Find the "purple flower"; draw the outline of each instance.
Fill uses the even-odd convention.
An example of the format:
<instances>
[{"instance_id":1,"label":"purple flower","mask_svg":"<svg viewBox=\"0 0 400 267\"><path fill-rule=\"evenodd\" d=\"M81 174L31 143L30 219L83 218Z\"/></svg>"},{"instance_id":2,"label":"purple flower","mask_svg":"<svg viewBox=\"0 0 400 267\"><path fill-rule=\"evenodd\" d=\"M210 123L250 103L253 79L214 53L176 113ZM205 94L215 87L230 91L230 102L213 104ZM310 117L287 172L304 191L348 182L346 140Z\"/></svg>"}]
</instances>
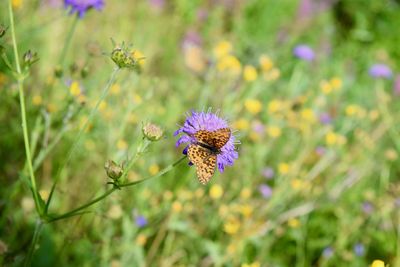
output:
<instances>
[{"instance_id":1,"label":"purple flower","mask_svg":"<svg viewBox=\"0 0 400 267\"><path fill-rule=\"evenodd\" d=\"M293 54L298 58L307 61L311 61L314 59L315 55L315 54L311 47L302 44L297 46L293 49Z\"/></svg>"},{"instance_id":2,"label":"purple flower","mask_svg":"<svg viewBox=\"0 0 400 267\"><path fill-rule=\"evenodd\" d=\"M266 198L270 198L272 196L272 192L273 192L271 187L266 184L262 184L259 186L259 190L263 197Z\"/></svg>"},{"instance_id":3,"label":"purple flower","mask_svg":"<svg viewBox=\"0 0 400 267\"><path fill-rule=\"evenodd\" d=\"M139 215L140 216L136 216L135 221L136 225L140 228L141 228L147 225L148 223L147 219L143 216Z\"/></svg>"},{"instance_id":4,"label":"purple flower","mask_svg":"<svg viewBox=\"0 0 400 267\"><path fill-rule=\"evenodd\" d=\"M384 78L388 79L392 77L392 71L387 65L383 64L375 64L371 66L369 70L369 75L374 78Z\"/></svg>"},{"instance_id":5,"label":"purple flower","mask_svg":"<svg viewBox=\"0 0 400 267\"><path fill-rule=\"evenodd\" d=\"M374 210L374 209L373 205L369 202L367 202L367 201L362 204L362 209L365 214L371 214Z\"/></svg>"},{"instance_id":6,"label":"purple flower","mask_svg":"<svg viewBox=\"0 0 400 267\"><path fill-rule=\"evenodd\" d=\"M267 167L262 170L262 175L267 179L271 179L273 178L275 173L273 169L271 167Z\"/></svg>"},{"instance_id":7,"label":"purple flower","mask_svg":"<svg viewBox=\"0 0 400 267\"><path fill-rule=\"evenodd\" d=\"M149 2L150 6L156 10L162 10L164 8L165 4L165 0L149 0Z\"/></svg>"},{"instance_id":8,"label":"purple flower","mask_svg":"<svg viewBox=\"0 0 400 267\"><path fill-rule=\"evenodd\" d=\"M359 256L363 256L365 252L365 248L363 244L359 243L358 243L354 245L353 249L356 255Z\"/></svg>"},{"instance_id":9,"label":"purple flower","mask_svg":"<svg viewBox=\"0 0 400 267\"><path fill-rule=\"evenodd\" d=\"M318 146L317 148L316 146L315 153L319 156L323 156L326 152L326 148L322 146Z\"/></svg>"},{"instance_id":10,"label":"purple flower","mask_svg":"<svg viewBox=\"0 0 400 267\"><path fill-rule=\"evenodd\" d=\"M223 128L229 127L227 121L221 118L216 114L212 113L211 113L210 109L208 112L198 112L192 111L190 115L189 113L182 127L177 130L174 134L175 137L179 134L184 133L185 135L180 136L176 144L177 147L184 143L189 143L183 151L183 154L186 154L187 150L189 144L197 143L198 140L195 139L194 134L200 130L213 131ZM221 174L226 166L232 166L234 162L238 157L238 153L235 149L235 136L231 134L230 138L226 144L220 149L220 152L217 156L217 164L218 168Z\"/></svg>"},{"instance_id":11,"label":"purple flower","mask_svg":"<svg viewBox=\"0 0 400 267\"><path fill-rule=\"evenodd\" d=\"M321 113L319 119L322 124L330 124L332 120L332 118L329 113L323 112L325 113Z\"/></svg>"},{"instance_id":12,"label":"purple flower","mask_svg":"<svg viewBox=\"0 0 400 267\"><path fill-rule=\"evenodd\" d=\"M182 45L183 49L194 46L201 46L202 44L202 39L198 32L197 32L193 30L189 30L185 35L183 41L182 40Z\"/></svg>"},{"instance_id":13,"label":"purple flower","mask_svg":"<svg viewBox=\"0 0 400 267\"><path fill-rule=\"evenodd\" d=\"M89 9L94 8L98 10L101 10L104 6L104 0L64 0L64 6L67 8L71 8L70 13L76 13L78 14L81 19Z\"/></svg>"},{"instance_id":14,"label":"purple flower","mask_svg":"<svg viewBox=\"0 0 400 267\"><path fill-rule=\"evenodd\" d=\"M323 250L322 255L325 258L329 258L333 256L334 250L333 251L332 247L329 246L327 247Z\"/></svg>"}]
</instances>

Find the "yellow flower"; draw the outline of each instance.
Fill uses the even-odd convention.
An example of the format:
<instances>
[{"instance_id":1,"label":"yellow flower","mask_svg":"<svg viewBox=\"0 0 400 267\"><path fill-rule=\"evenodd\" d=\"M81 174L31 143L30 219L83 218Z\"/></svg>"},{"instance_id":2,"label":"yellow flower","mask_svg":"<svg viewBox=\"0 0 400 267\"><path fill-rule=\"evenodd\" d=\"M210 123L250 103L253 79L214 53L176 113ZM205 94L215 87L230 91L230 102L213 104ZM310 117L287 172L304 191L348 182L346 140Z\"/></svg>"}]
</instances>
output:
<instances>
[{"instance_id":1,"label":"yellow flower","mask_svg":"<svg viewBox=\"0 0 400 267\"><path fill-rule=\"evenodd\" d=\"M300 221L296 218L292 218L288 220L288 223L289 227L294 228L296 228L300 226Z\"/></svg>"},{"instance_id":2,"label":"yellow flower","mask_svg":"<svg viewBox=\"0 0 400 267\"><path fill-rule=\"evenodd\" d=\"M338 141L338 135L331 131L329 132L325 135L325 140L326 144L331 146L332 145L336 144Z\"/></svg>"},{"instance_id":3,"label":"yellow flower","mask_svg":"<svg viewBox=\"0 0 400 267\"><path fill-rule=\"evenodd\" d=\"M137 104L138 105L142 103L142 97L140 95L136 94L134 94L133 99L134 104Z\"/></svg>"},{"instance_id":4,"label":"yellow flower","mask_svg":"<svg viewBox=\"0 0 400 267\"><path fill-rule=\"evenodd\" d=\"M178 213L182 211L183 206L182 206L181 202L178 201L174 201L172 204L172 210L174 213Z\"/></svg>"},{"instance_id":5,"label":"yellow flower","mask_svg":"<svg viewBox=\"0 0 400 267\"><path fill-rule=\"evenodd\" d=\"M277 137L281 136L281 128L277 126L268 126L266 130L268 135L273 138L277 138Z\"/></svg>"},{"instance_id":6,"label":"yellow flower","mask_svg":"<svg viewBox=\"0 0 400 267\"><path fill-rule=\"evenodd\" d=\"M23 4L23 0L12 0L12 4L13 8L17 8L15 9L21 8L22 4Z\"/></svg>"},{"instance_id":7,"label":"yellow flower","mask_svg":"<svg viewBox=\"0 0 400 267\"><path fill-rule=\"evenodd\" d=\"M239 211L244 217L248 218L252 215L253 211L254 210L252 206L248 205L242 205L239 207Z\"/></svg>"},{"instance_id":8,"label":"yellow flower","mask_svg":"<svg viewBox=\"0 0 400 267\"><path fill-rule=\"evenodd\" d=\"M252 193L251 189L247 187L246 187L242 189L240 193L240 198L241 198L245 200L250 198Z\"/></svg>"},{"instance_id":9,"label":"yellow flower","mask_svg":"<svg viewBox=\"0 0 400 267\"><path fill-rule=\"evenodd\" d=\"M249 129L250 124L249 124L248 120L244 119L240 119L236 121L235 121L233 125L234 127L235 128L239 130L245 130Z\"/></svg>"},{"instance_id":10,"label":"yellow flower","mask_svg":"<svg viewBox=\"0 0 400 267\"><path fill-rule=\"evenodd\" d=\"M236 234L239 230L241 225L239 221L235 218L230 218L224 225L224 231L228 234L232 235Z\"/></svg>"},{"instance_id":11,"label":"yellow flower","mask_svg":"<svg viewBox=\"0 0 400 267\"><path fill-rule=\"evenodd\" d=\"M136 243L141 246L144 246L146 244L147 238L144 234L139 234L136 239Z\"/></svg>"},{"instance_id":12,"label":"yellow flower","mask_svg":"<svg viewBox=\"0 0 400 267\"><path fill-rule=\"evenodd\" d=\"M324 80L320 82L320 87L323 93L328 95L329 94L332 92L332 85L328 82Z\"/></svg>"},{"instance_id":13,"label":"yellow flower","mask_svg":"<svg viewBox=\"0 0 400 267\"><path fill-rule=\"evenodd\" d=\"M218 185L219 184L214 184L211 188L209 192L210 197L213 199L217 199L221 198L223 194L223 190L222 186Z\"/></svg>"},{"instance_id":14,"label":"yellow flower","mask_svg":"<svg viewBox=\"0 0 400 267\"><path fill-rule=\"evenodd\" d=\"M221 41L214 47L213 51L216 58L220 58L227 55L231 53L233 48L231 43L227 41Z\"/></svg>"},{"instance_id":15,"label":"yellow flower","mask_svg":"<svg viewBox=\"0 0 400 267\"><path fill-rule=\"evenodd\" d=\"M243 77L245 81L249 81L250 82L256 80L258 75L255 67L250 65L246 65L244 68L243 73Z\"/></svg>"},{"instance_id":16,"label":"yellow flower","mask_svg":"<svg viewBox=\"0 0 400 267\"><path fill-rule=\"evenodd\" d=\"M110 93L114 95L118 95L120 93L121 89L120 85L116 83L117 84L113 84L110 89Z\"/></svg>"},{"instance_id":17,"label":"yellow flower","mask_svg":"<svg viewBox=\"0 0 400 267\"><path fill-rule=\"evenodd\" d=\"M277 80L280 76L280 70L277 68L273 68L271 71L267 72L265 72L263 76L264 76L264 79L268 81L272 81Z\"/></svg>"},{"instance_id":18,"label":"yellow flower","mask_svg":"<svg viewBox=\"0 0 400 267\"><path fill-rule=\"evenodd\" d=\"M217 67L218 71L223 72L229 72L233 74L239 74L241 70L241 64L239 60L234 56L230 55L226 55L218 60Z\"/></svg>"},{"instance_id":19,"label":"yellow flower","mask_svg":"<svg viewBox=\"0 0 400 267\"><path fill-rule=\"evenodd\" d=\"M291 182L291 187L295 190L299 190L303 188L304 184L302 180L297 178L295 180L294 178Z\"/></svg>"},{"instance_id":20,"label":"yellow flower","mask_svg":"<svg viewBox=\"0 0 400 267\"><path fill-rule=\"evenodd\" d=\"M301 117L305 120L311 123L315 122L316 121L316 117L314 111L312 109L308 108L301 110Z\"/></svg>"},{"instance_id":21,"label":"yellow flower","mask_svg":"<svg viewBox=\"0 0 400 267\"><path fill-rule=\"evenodd\" d=\"M260 267L261 265L257 260L256 262L250 263L245 263L240 266L242 267Z\"/></svg>"},{"instance_id":22,"label":"yellow flower","mask_svg":"<svg viewBox=\"0 0 400 267\"><path fill-rule=\"evenodd\" d=\"M278 172L283 175L287 174L289 172L290 168L289 164L288 164L284 162L283 162L279 164L278 167Z\"/></svg>"},{"instance_id":23,"label":"yellow flower","mask_svg":"<svg viewBox=\"0 0 400 267\"><path fill-rule=\"evenodd\" d=\"M260 112L262 108L262 104L259 100L255 99L247 99L244 104L245 104L246 109L251 113L254 114L256 114Z\"/></svg>"},{"instance_id":24,"label":"yellow flower","mask_svg":"<svg viewBox=\"0 0 400 267\"><path fill-rule=\"evenodd\" d=\"M201 48L197 46L190 46L184 50L184 60L187 67L192 71L196 73L203 73L207 66L205 57Z\"/></svg>"},{"instance_id":25,"label":"yellow flower","mask_svg":"<svg viewBox=\"0 0 400 267\"><path fill-rule=\"evenodd\" d=\"M137 59L138 64L142 67L144 66L145 60L144 54L139 50L135 50L133 51L132 51L131 55L136 61Z\"/></svg>"},{"instance_id":26,"label":"yellow flower","mask_svg":"<svg viewBox=\"0 0 400 267\"><path fill-rule=\"evenodd\" d=\"M385 152L385 156L388 160L393 161L397 160L398 156L397 151L391 148L389 150L388 148Z\"/></svg>"},{"instance_id":27,"label":"yellow flower","mask_svg":"<svg viewBox=\"0 0 400 267\"><path fill-rule=\"evenodd\" d=\"M357 105L356 105L350 104L352 105L348 105L345 110L346 115L349 116L353 116L358 112L359 108Z\"/></svg>"},{"instance_id":28,"label":"yellow flower","mask_svg":"<svg viewBox=\"0 0 400 267\"><path fill-rule=\"evenodd\" d=\"M260 65L261 69L264 73L268 72L273 68L274 64L272 60L267 56L262 54L259 60Z\"/></svg>"},{"instance_id":29,"label":"yellow flower","mask_svg":"<svg viewBox=\"0 0 400 267\"><path fill-rule=\"evenodd\" d=\"M34 95L32 99L32 101L33 105L38 106L42 104L42 97L39 95Z\"/></svg>"},{"instance_id":30,"label":"yellow flower","mask_svg":"<svg viewBox=\"0 0 400 267\"><path fill-rule=\"evenodd\" d=\"M374 260L371 265L371 267L385 267L385 263L381 260Z\"/></svg>"},{"instance_id":31,"label":"yellow flower","mask_svg":"<svg viewBox=\"0 0 400 267\"><path fill-rule=\"evenodd\" d=\"M330 86L331 84L332 89L336 90L340 90L342 86L342 81L341 79L337 77L333 77L330 81Z\"/></svg>"},{"instance_id":32,"label":"yellow flower","mask_svg":"<svg viewBox=\"0 0 400 267\"><path fill-rule=\"evenodd\" d=\"M281 101L277 100L273 100L268 103L268 111L270 114L275 113L282 109L283 105L283 103Z\"/></svg>"},{"instance_id":33,"label":"yellow flower","mask_svg":"<svg viewBox=\"0 0 400 267\"><path fill-rule=\"evenodd\" d=\"M158 165L156 164L152 164L149 168L148 170L150 174L150 175L154 175L158 173L160 169Z\"/></svg>"},{"instance_id":34,"label":"yellow flower","mask_svg":"<svg viewBox=\"0 0 400 267\"><path fill-rule=\"evenodd\" d=\"M104 111L105 110L107 106L107 102L105 102L104 100L100 102L99 107L98 106L99 111Z\"/></svg>"},{"instance_id":35,"label":"yellow flower","mask_svg":"<svg viewBox=\"0 0 400 267\"><path fill-rule=\"evenodd\" d=\"M121 139L120 138L117 142L117 146L118 150L126 150L128 146L127 142L125 140Z\"/></svg>"},{"instance_id":36,"label":"yellow flower","mask_svg":"<svg viewBox=\"0 0 400 267\"><path fill-rule=\"evenodd\" d=\"M51 103L50 103L48 104L47 105L47 111L50 113L55 113L57 110L57 106L55 104Z\"/></svg>"},{"instance_id":37,"label":"yellow flower","mask_svg":"<svg viewBox=\"0 0 400 267\"><path fill-rule=\"evenodd\" d=\"M44 189L43 189L39 191L39 193L41 197L44 201L48 201L47 200L49 196L49 191Z\"/></svg>"},{"instance_id":38,"label":"yellow flower","mask_svg":"<svg viewBox=\"0 0 400 267\"><path fill-rule=\"evenodd\" d=\"M115 220L120 218L122 215L122 210L120 206L120 205L115 204L111 206L107 213L108 217L110 217L110 218Z\"/></svg>"},{"instance_id":39,"label":"yellow flower","mask_svg":"<svg viewBox=\"0 0 400 267\"><path fill-rule=\"evenodd\" d=\"M78 82L77 81L73 81L70 86L69 90L72 96L79 96L82 92L82 91Z\"/></svg>"}]
</instances>

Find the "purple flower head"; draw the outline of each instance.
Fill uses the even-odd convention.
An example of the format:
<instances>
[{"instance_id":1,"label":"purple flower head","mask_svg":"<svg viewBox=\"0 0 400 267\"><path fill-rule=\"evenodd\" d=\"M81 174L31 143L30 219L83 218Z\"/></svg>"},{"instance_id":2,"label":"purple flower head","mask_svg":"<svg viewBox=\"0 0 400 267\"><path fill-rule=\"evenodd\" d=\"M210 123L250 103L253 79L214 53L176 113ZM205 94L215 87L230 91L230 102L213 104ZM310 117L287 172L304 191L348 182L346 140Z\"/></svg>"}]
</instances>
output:
<instances>
[{"instance_id":1,"label":"purple flower head","mask_svg":"<svg viewBox=\"0 0 400 267\"><path fill-rule=\"evenodd\" d=\"M322 254L324 258L329 258L333 256L334 252L334 251L332 247L329 246L327 247L323 250Z\"/></svg>"},{"instance_id":2,"label":"purple flower head","mask_svg":"<svg viewBox=\"0 0 400 267\"><path fill-rule=\"evenodd\" d=\"M64 6L67 8L71 8L70 13L76 13L78 14L81 19L89 9L94 8L98 10L101 10L104 6L104 0L64 0Z\"/></svg>"},{"instance_id":3,"label":"purple flower head","mask_svg":"<svg viewBox=\"0 0 400 267\"><path fill-rule=\"evenodd\" d=\"M195 139L194 134L201 130L211 131L215 131L224 128L228 128L229 126L226 120L223 119L217 116L219 115L213 113L209 110L208 112L198 112L192 111L190 115L189 113L182 127L177 130L174 134L174 137L182 133L186 135L180 136L176 143L176 147L180 146L183 143L188 143L188 144L183 151L183 154L186 154L188 146L191 144L195 144L198 140ZM218 168L221 174L226 166L232 166L234 162L238 157L238 153L235 149L235 136L231 134L230 138L226 144L220 149L220 153L217 155L217 164Z\"/></svg>"},{"instance_id":4,"label":"purple flower head","mask_svg":"<svg viewBox=\"0 0 400 267\"><path fill-rule=\"evenodd\" d=\"M353 249L356 255L359 256L363 256L365 252L365 248L363 244L359 243L358 243L354 245Z\"/></svg>"},{"instance_id":5,"label":"purple flower head","mask_svg":"<svg viewBox=\"0 0 400 267\"><path fill-rule=\"evenodd\" d=\"M271 187L266 184L262 184L259 186L259 190L263 197L268 199L269 198L271 197L273 192Z\"/></svg>"},{"instance_id":6,"label":"purple flower head","mask_svg":"<svg viewBox=\"0 0 400 267\"><path fill-rule=\"evenodd\" d=\"M365 201L367 202L363 202L362 207L363 212L366 214L370 214L374 211L374 207L371 202Z\"/></svg>"},{"instance_id":7,"label":"purple flower head","mask_svg":"<svg viewBox=\"0 0 400 267\"><path fill-rule=\"evenodd\" d=\"M323 112L325 113L321 113L319 119L322 124L330 124L332 120L332 118L329 113Z\"/></svg>"},{"instance_id":8,"label":"purple flower head","mask_svg":"<svg viewBox=\"0 0 400 267\"><path fill-rule=\"evenodd\" d=\"M369 70L369 75L374 78L383 78L390 79L392 76L392 71L387 65L383 64L375 64L371 66Z\"/></svg>"},{"instance_id":9,"label":"purple flower head","mask_svg":"<svg viewBox=\"0 0 400 267\"><path fill-rule=\"evenodd\" d=\"M315 55L315 54L311 47L310 47L306 45L297 45L293 50L293 52L294 56L300 59L307 61L311 61L314 59Z\"/></svg>"},{"instance_id":10,"label":"purple flower head","mask_svg":"<svg viewBox=\"0 0 400 267\"><path fill-rule=\"evenodd\" d=\"M140 216L136 216L135 221L136 225L140 228L141 228L147 225L148 223L147 219L143 216L139 215Z\"/></svg>"},{"instance_id":11,"label":"purple flower head","mask_svg":"<svg viewBox=\"0 0 400 267\"><path fill-rule=\"evenodd\" d=\"M274 170L270 167L267 167L262 170L262 175L267 179L271 179L273 178L275 174Z\"/></svg>"},{"instance_id":12,"label":"purple flower head","mask_svg":"<svg viewBox=\"0 0 400 267\"><path fill-rule=\"evenodd\" d=\"M318 146L317 148L316 146L315 153L319 156L323 156L326 152L326 148L322 146Z\"/></svg>"}]
</instances>

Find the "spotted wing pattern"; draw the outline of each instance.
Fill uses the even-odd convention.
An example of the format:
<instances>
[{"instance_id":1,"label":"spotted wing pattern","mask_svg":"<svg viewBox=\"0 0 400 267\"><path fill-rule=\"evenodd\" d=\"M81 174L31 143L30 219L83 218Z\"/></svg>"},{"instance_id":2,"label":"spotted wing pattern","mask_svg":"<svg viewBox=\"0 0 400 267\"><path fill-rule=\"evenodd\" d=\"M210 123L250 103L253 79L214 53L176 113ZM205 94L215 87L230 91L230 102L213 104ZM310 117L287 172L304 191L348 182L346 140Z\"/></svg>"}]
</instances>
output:
<instances>
[{"instance_id":1,"label":"spotted wing pattern","mask_svg":"<svg viewBox=\"0 0 400 267\"><path fill-rule=\"evenodd\" d=\"M187 154L190 161L196 166L196 170L198 178L200 183L205 184L210 180L213 175L215 171L217 159L217 155L212 153L208 150L196 144L191 144L188 148Z\"/></svg>"},{"instance_id":2,"label":"spotted wing pattern","mask_svg":"<svg viewBox=\"0 0 400 267\"><path fill-rule=\"evenodd\" d=\"M231 131L230 128L222 128L215 131L212 131L200 130L194 134L197 141L200 142L207 144L210 146L219 150L220 149L229 141L231 135Z\"/></svg>"}]
</instances>

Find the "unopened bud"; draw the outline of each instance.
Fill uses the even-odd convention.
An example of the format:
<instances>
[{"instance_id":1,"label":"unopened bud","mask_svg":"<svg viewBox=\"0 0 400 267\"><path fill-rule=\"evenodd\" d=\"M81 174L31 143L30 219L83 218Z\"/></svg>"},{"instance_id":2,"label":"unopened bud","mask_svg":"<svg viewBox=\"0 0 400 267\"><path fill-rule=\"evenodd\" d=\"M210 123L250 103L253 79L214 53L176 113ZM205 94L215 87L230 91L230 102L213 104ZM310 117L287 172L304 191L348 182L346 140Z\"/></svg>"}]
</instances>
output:
<instances>
[{"instance_id":1,"label":"unopened bud","mask_svg":"<svg viewBox=\"0 0 400 267\"><path fill-rule=\"evenodd\" d=\"M33 53L31 50L29 50L23 55L23 59L24 65L25 67L29 67L37 61L39 60L39 59L36 52Z\"/></svg>"},{"instance_id":2,"label":"unopened bud","mask_svg":"<svg viewBox=\"0 0 400 267\"><path fill-rule=\"evenodd\" d=\"M146 123L143 127L142 130L145 137L151 141L157 141L161 138L163 134L163 130L158 126L154 124L150 123Z\"/></svg>"},{"instance_id":3,"label":"unopened bud","mask_svg":"<svg viewBox=\"0 0 400 267\"><path fill-rule=\"evenodd\" d=\"M123 168L117 164L113 161L111 160L107 160L104 167L109 178L114 179L112 180L117 180L122 176L123 172Z\"/></svg>"},{"instance_id":4,"label":"unopened bud","mask_svg":"<svg viewBox=\"0 0 400 267\"><path fill-rule=\"evenodd\" d=\"M133 55L129 51L129 49L123 42L122 45L116 45L111 53L111 58L114 62L119 68L128 68L138 70L139 68L138 62Z\"/></svg>"}]
</instances>

